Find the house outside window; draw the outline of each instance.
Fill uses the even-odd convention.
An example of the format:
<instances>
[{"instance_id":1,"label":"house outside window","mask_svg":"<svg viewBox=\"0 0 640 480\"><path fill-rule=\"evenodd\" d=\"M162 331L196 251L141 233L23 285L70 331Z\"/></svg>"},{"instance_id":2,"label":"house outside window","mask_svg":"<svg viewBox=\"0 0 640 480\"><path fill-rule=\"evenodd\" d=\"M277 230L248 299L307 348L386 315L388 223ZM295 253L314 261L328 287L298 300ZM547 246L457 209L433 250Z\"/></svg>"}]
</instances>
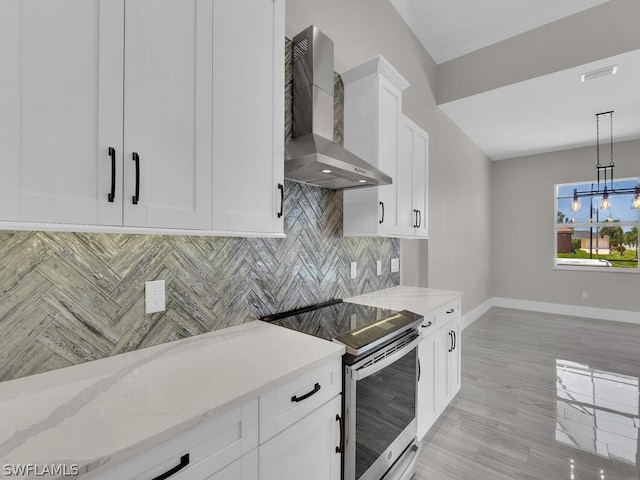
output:
<instances>
[{"instance_id":1,"label":"house outside window","mask_svg":"<svg viewBox=\"0 0 640 480\"><path fill-rule=\"evenodd\" d=\"M608 196L609 204L608 209L602 194L591 194L595 189L593 183L589 182L559 184L555 186L555 205L554 264L556 268L601 271L613 271L638 272L638 247L639 209L632 208L639 179L634 177L614 180L612 184L612 192Z\"/></svg>"}]
</instances>

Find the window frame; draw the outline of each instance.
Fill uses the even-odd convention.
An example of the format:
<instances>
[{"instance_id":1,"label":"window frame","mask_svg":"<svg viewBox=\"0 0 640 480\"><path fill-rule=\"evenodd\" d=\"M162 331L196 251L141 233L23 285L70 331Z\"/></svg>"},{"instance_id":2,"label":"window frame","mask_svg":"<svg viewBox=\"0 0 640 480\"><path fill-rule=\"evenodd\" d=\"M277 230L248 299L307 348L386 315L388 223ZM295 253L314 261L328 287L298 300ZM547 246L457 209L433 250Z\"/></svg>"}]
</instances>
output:
<instances>
[{"instance_id":1,"label":"window frame","mask_svg":"<svg viewBox=\"0 0 640 480\"><path fill-rule=\"evenodd\" d=\"M564 227L569 226L576 229L593 228L597 229L608 226L612 226L612 223L608 221L572 223L562 224L557 222L559 192L560 188L565 187L575 188L575 187L593 184L593 181L580 181L574 182L558 183L554 185L553 237L553 264L552 269L557 270L568 271L618 273L636 274L640 273L640 260L635 268L630 268L610 267L612 268L575 265L564 265L558 264L558 229ZM636 221L614 222L614 226L627 227L636 227L640 231L640 208ZM613 180L614 183L624 181L634 181L640 186L640 176L633 176L629 177L617 178ZM640 245L636 245L636 249L640 249Z\"/></svg>"}]
</instances>

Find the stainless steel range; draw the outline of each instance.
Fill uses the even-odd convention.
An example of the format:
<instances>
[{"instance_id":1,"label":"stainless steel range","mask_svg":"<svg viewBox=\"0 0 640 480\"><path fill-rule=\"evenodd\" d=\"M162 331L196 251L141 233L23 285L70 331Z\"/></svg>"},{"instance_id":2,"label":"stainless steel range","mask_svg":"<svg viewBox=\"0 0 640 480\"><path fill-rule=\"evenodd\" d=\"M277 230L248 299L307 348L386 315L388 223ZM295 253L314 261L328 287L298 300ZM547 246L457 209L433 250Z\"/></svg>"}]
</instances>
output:
<instances>
[{"instance_id":1,"label":"stainless steel range","mask_svg":"<svg viewBox=\"0 0 640 480\"><path fill-rule=\"evenodd\" d=\"M421 338L418 329L423 317L408 311L396 311L348 303L337 300L325 303L261 318L275 324L344 344L347 352L343 358L343 415L344 421L343 480L409 480L413 475L421 445L416 437L416 389L419 372L417 346Z\"/></svg>"}]
</instances>

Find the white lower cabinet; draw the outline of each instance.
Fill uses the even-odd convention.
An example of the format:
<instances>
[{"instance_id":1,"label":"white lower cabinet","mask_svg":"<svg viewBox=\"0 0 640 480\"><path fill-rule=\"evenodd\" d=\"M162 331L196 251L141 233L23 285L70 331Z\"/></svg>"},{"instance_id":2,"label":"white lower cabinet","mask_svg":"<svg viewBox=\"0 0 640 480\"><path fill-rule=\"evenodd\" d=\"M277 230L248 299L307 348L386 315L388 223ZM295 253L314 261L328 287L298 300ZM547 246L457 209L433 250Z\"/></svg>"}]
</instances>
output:
<instances>
[{"instance_id":1,"label":"white lower cabinet","mask_svg":"<svg viewBox=\"0 0 640 480\"><path fill-rule=\"evenodd\" d=\"M436 362L437 341L438 337L436 330L434 319L426 317L422 325L426 328L423 334L425 337L420 343L418 347L419 371L417 396L418 400L417 419L417 434L418 438L422 438L433 424L437 418L438 414L436 407L436 392L435 385L437 373ZM427 326L429 321L432 325Z\"/></svg>"},{"instance_id":2,"label":"white lower cabinet","mask_svg":"<svg viewBox=\"0 0 640 480\"><path fill-rule=\"evenodd\" d=\"M461 385L461 349L460 326L460 299L434 312L423 313L424 318L423 327L431 321L435 330L428 333L423 333L424 337L418 348L418 352L420 364L420 374L418 384L418 406L417 410L418 432L418 438L422 438L428 431L458 392Z\"/></svg>"},{"instance_id":3,"label":"white lower cabinet","mask_svg":"<svg viewBox=\"0 0 640 480\"><path fill-rule=\"evenodd\" d=\"M285 480L299 478L307 480L339 480L341 472L340 435L341 409L341 396L336 396L330 401L314 411L267 442L259 447L260 473L259 480Z\"/></svg>"},{"instance_id":4,"label":"white lower cabinet","mask_svg":"<svg viewBox=\"0 0 640 480\"><path fill-rule=\"evenodd\" d=\"M258 469L258 449L255 449L250 452L213 475L207 478L207 480L258 480L259 476Z\"/></svg>"},{"instance_id":5,"label":"white lower cabinet","mask_svg":"<svg viewBox=\"0 0 640 480\"><path fill-rule=\"evenodd\" d=\"M341 472L341 359L337 358L289 381L230 411L224 412L129 460L86 477L92 480L287 480L298 478L309 480L339 480Z\"/></svg>"},{"instance_id":6,"label":"white lower cabinet","mask_svg":"<svg viewBox=\"0 0 640 480\"><path fill-rule=\"evenodd\" d=\"M223 471L234 462L258 447L258 400L254 399L241 406L211 418L202 423L154 448L112 468L88 477L94 480L154 480L168 478L172 480L207 480L218 472L225 478ZM246 464L241 463L232 468L250 471L250 459ZM247 479L254 478L247 475Z\"/></svg>"}]
</instances>

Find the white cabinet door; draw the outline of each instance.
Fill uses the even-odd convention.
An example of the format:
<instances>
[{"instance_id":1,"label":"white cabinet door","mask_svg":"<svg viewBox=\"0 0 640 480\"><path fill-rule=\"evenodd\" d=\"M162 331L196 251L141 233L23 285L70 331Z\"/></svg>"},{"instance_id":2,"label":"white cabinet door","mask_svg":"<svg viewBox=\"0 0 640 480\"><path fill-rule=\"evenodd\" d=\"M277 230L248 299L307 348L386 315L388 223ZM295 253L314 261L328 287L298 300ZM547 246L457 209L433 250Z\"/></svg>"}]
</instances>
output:
<instances>
[{"instance_id":1,"label":"white cabinet door","mask_svg":"<svg viewBox=\"0 0 640 480\"><path fill-rule=\"evenodd\" d=\"M284 126L283 122L284 98L284 0L216 0L214 4L213 71L213 216L214 230L234 232L283 233L282 197L284 185Z\"/></svg>"},{"instance_id":2,"label":"white cabinet door","mask_svg":"<svg viewBox=\"0 0 640 480\"><path fill-rule=\"evenodd\" d=\"M428 134L414 122L407 117L403 115L402 146L398 170L398 199L399 231L403 236L428 238L427 218L428 212Z\"/></svg>"},{"instance_id":3,"label":"white cabinet door","mask_svg":"<svg viewBox=\"0 0 640 480\"><path fill-rule=\"evenodd\" d=\"M460 319L458 318L451 323L449 327L452 336L453 342L452 348L448 355L447 362L447 395L449 402L457 394L461 386L461 346L460 323Z\"/></svg>"},{"instance_id":4,"label":"white cabinet door","mask_svg":"<svg viewBox=\"0 0 640 480\"><path fill-rule=\"evenodd\" d=\"M341 396L336 396L332 400L280 433L259 447L260 480L285 480L294 479L317 480L339 480L341 472L341 455L336 449L340 444L340 425L339 416L341 412Z\"/></svg>"},{"instance_id":5,"label":"white cabinet door","mask_svg":"<svg viewBox=\"0 0 640 480\"><path fill-rule=\"evenodd\" d=\"M438 414L436 407L436 368L437 364L436 357L438 333L435 331L423 339L418 346L419 372L417 398L417 436L420 440L426 434L437 418ZM428 321L426 316L424 321ZM431 328L435 328L432 324Z\"/></svg>"},{"instance_id":6,"label":"white cabinet door","mask_svg":"<svg viewBox=\"0 0 640 480\"><path fill-rule=\"evenodd\" d=\"M448 401L448 390L447 386L448 378L447 368L449 351L452 345L452 340L448 326L444 326L436 332L435 354L435 379L434 383L435 395L435 408L438 415L446 408Z\"/></svg>"},{"instance_id":7,"label":"white cabinet door","mask_svg":"<svg viewBox=\"0 0 640 480\"><path fill-rule=\"evenodd\" d=\"M388 185L349 190L343 192L344 204L343 232L345 236L368 236L372 235L393 236L404 236L403 225L404 218L399 209L403 207L398 202L399 190L411 189L412 181L410 177L411 173L401 169L398 164L401 150L402 116L402 92L409 84L383 57L377 57L371 60L342 73L345 89L344 121L345 129L344 147L393 178L393 183Z\"/></svg>"},{"instance_id":8,"label":"white cabinet door","mask_svg":"<svg viewBox=\"0 0 640 480\"><path fill-rule=\"evenodd\" d=\"M117 162L121 168L122 142L122 17L123 1L75 0L3 0L0 4L0 33L2 37L0 87L0 140L3 150L3 160L0 169L0 219L32 222L117 224L121 222L121 187L115 183L114 202L108 202L107 194L111 192L111 160L108 147L114 148Z\"/></svg>"},{"instance_id":9,"label":"white cabinet door","mask_svg":"<svg viewBox=\"0 0 640 480\"><path fill-rule=\"evenodd\" d=\"M417 220L415 230L415 237L428 238L428 167L429 145L429 137L428 133L416 125L414 132L414 141L412 171L413 183L413 211L417 216Z\"/></svg>"},{"instance_id":10,"label":"white cabinet door","mask_svg":"<svg viewBox=\"0 0 640 480\"><path fill-rule=\"evenodd\" d=\"M125 226L198 229L210 229L211 223L212 144L211 140L212 90L212 0L126 0L124 103L124 193L125 197L124 222Z\"/></svg>"}]
</instances>

